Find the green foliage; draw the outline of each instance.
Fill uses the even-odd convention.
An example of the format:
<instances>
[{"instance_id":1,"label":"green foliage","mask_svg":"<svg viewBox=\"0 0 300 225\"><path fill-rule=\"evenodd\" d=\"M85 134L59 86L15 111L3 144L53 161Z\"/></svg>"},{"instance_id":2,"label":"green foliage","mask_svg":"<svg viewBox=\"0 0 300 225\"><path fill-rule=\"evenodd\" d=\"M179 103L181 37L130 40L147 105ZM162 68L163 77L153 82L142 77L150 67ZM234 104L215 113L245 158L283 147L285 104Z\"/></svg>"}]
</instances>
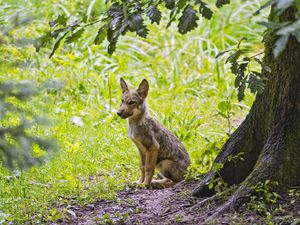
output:
<instances>
[{"instance_id":1,"label":"green foliage","mask_svg":"<svg viewBox=\"0 0 300 225\"><path fill-rule=\"evenodd\" d=\"M300 16L299 11L295 16L295 21L280 21L280 17L284 12L288 8L293 6L297 8L298 11L300 10L300 6L299 1L295 0L269 0L266 4L261 7L256 13L260 13L261 10L270 6L273 5L275 9L271 13L269 17L269 21L261 21L260 24L266 27L268 32L275 32L278 38L275 43L273 50L273 54L276 59L284 50L290 37L290 36L294 36L300 43Z\"/></svg>"},{"instance_id":2,"label":"green foliage","mask_svg":"<svg viewBox=\"0 0 300 225\"><path fill-rule=\"evenodd\" d=\"M175 21L178 14L182 14L178 21L178 30L180 34L185 34L196 28L199 19L198 14L207 19L212 19L213 12L204 1L199 0L193 1L181 0L177 2L173 1L150 1L149 3L144 1L127 1L111 0L106 12L107 16L95 21L88 23L86 17L81 20L77 20L67 25L67 18L63 15L59 15L56 20L50 20L49 26L56 29L40 38L39 43L36 47L37 51L51 41L51 38L57 39L50 57L51 57L57 49L62 39L66 37L66 45L78 40L86 27L100 22L104 24L100 27L108 27L108 32L105 33L109 42L108 49L108 53L111 54L115 51L118 40L121 35L125 35L128 31L135 32L138 36L146 38L148 33L148 28L144 21L144 14L150 19L151 23L155 23L159 24L162 18L162 14L158 6L163 5L170 11L170 19L167 28ZM289 7L297 4L295 0L270 0L259 8L255 13L257 16L263 9L272 6L276 9L272 13L268 22L264 21L259 21L260 24L265 26L272 32L276 31L278 37L273 52L276 58L284 50L290 35L295 36L300 42L300 21L298 13L296 21L288 22L279 22L279 16ZM230 4L230 0L217 0L215 6L219 8L226 4ZM68 36L69 30L78 29L75 33ZM198 12L193 8L200 4ZM60 33L64 33L59 39L58 36ZM95 43L100 44L97 37ZM60 25L62 26L57 29L55 28ZM240 98L244 98L241 93Z\"/></svg>"},{"instance_id":3,"label":"green foliage","mask_svg":"<svg viewBox=\"0 0 300 225\"><path fill-rule=\"evenodd\" d=\"M142 1L127 1L111 0L107 6L106 15L97 20L92 21L88 21L86 15L82 19L78 19L68 22L68 18L64 15L59 15L56 19L49 22L50 28L53 30L39 38L38 42L36 46L36 50L39 51L41 47L44 47L53 40L56 40L53 49L50 55L51 58L60 45L61 41L66 38L65 44L69 44L77 41L81 36L85 29L89 26L100 23L102 24L95 39L95 44L101 44L105 36L106 36L109 43L107 50L109 54L113 54L120 36L122 36L130 32L134 32L141 37L146 38L149 30L144 20L144 15L153 23L159 24L161 20L162 16L161 10L159 8L160 5L164 5L170 12L170 20L166 27L169 27L179 14L182 14L178 21L178 30L181 34L185 34L197 27L197 21L199 20L198 13L207 19L211 19L213 12L205 2L198 0L194 2L185 0L176 1L152 1L148 2ZM216 4L218 8L230 1L218 0ZM198 11L194 10L194 7L198 4L200 5ZM76 32L69 34L70 30ZM107 30L103 28L107 26Z\"/></svg>"},{"instance_id":4,"label":"green foliage","mask_svg":"<svg viewBox=\"0 0 300 225\"><path fill-rule=\"evenodd\" d=\"M265 84L264 83L267 77L262 75L266 73L266 72L271 73L271 70L258 56L262 54L262 53L251 56L246 55L249 49L241 49L240 46L242 41L247 39L243 37L239 42L236 49L231 50L227 50L219 53L216 57L217 58L229 52L234 52L227 58L225 63L231 63L231 72L236 76L234 84L238 91L237 95L239 101L243 100L245 96L245 90L248 83L248 87L252 93L256 93L260 94L263 92ZM261 66L262 72L255 70L251 70L251 64L256 63Z\"/></svg>"},{"instance_id":5,"label":"green foliage","mask_svg":"<svg viewBox=\"0 0 300 225\"><path fill-rule=\"evenodd\" d=\"M255 187L251 187L255 193L251 197L251 199L249 203L247 203L247 207L251 210L254 210L262 215L266 217L268 225L269 224L273 224L271 221L272 216L272 212L279 209L273 207L281 197L277 192L271 190L278 184L274 183L270 183L270 180L266 180L266 181L262 183L258 183Z\"/></svg>"},{"instance_id":6,"label":"green foliage","mask_svg":"<svg viewBox=\"0 0 300 225\"><path fill-rule=\"evenodd\" d=\"M230 0L217 0L216 2L216 6L219 8L223 6L223 5L230 4Z\"/></svg>"},{"instance_id":7,"label":"green foliage","mask_svg":"<svg viewBox=\"0 0 300 225\"><path fill-rule=\"evenodd\" d=\"M203 17L207 19L211 19L211 18L213 14L212 10L209 8L205 2L198 0L196 2L196 4L200 4L199 11L202 16Z\"/></svg>"},{"instance_id":8,"label":"green foliage","mask_svg":"<svg viewBox=\"0 0 300 225\"><path fill-rule=\"evenodd\" d=\"M55 39L55 43L49 57L51 58L62 42L63 38L67 40L63 43L68 44L78 41L88 26L100 23L102 24L98 31L94 40L94 44L98 45L102 44L106 36L109 43L106 51L111 55L116 49L119 38L125 35L130 31L141 37L146 38L149 31L147 23L144 19L145 14L152 23L160 24L162 14L159 8L163 4L170 12L170 18L167 27L169 27L177 18L180 13L182 14L178 19L178 33L185 34L195 29L198 25L199 15L206 19L212 19L213 12L208 5L208 4L200 0L192 1L183 0L177 1L152 1L148 2L142 1L124 1L114 0L109 2L106 12L106 16L91 22L87 21L86 17L72 21L67 24L67 17L60 15L55 20L51 20L49 24L53 30L41 37L36 45L36 50L39 51L41 47L45 47L53 39ZM245 50L239 48L241 41L247 38L243 38L239 43L236 51L227 58L226 62L231 63L231 71L236 75L235 86L238 90L237 94L239 101L243 100L245 96L244 92L248 86L252 93L262 93L264 88L267 77L262 77L260 71L250 70L249 62L254 61L260 64L263 71L271 72L269 67L263 63L260 59L254 56L250 57L245 55ZM297 3L293 0L271 0L266 3L257 10L255 14L259 14L264 9L271 6L276 10L270 14L270 21L257 21L262 25L267 27L269 32L275 32L278 37L273 50L274 57L277 57L285 48L289 38L293 34L300 42L300 24L299 13L295 21L289 22L279 22L280 15L289 7ZM217 0L215 5L219 8L231 2L228 0ZM233 50L226 50L226 51L218 53L218 57ZM194 9L198 5L200 6L198 12ZM244 57L239 62L237 61L240 57ZM245 72L248 67L248 73Z\"/></svg>"},{"instance_id":9,"label":"green foliage","mask_svg":"<svg viewBox=\"0 0 300 225\"><path fill-rule=\"evenodd\" d=\"M195 14L197 13L193 8L191 5L187 5L183 12L181 17L179 18L178 29L179 33L184 34L192 30L196 27L197 27L197 23L196 21L200 18Z\"/></svg>"},{"instance_id":10,"label":"green foliage","mask_svg":"<svg viewBox=\"0 0 300 225\"><path fill-rule=\"evenodd\" d=\"M149 18L151 22L151 23L155 23L159 24L162 16L160 11L153 5L149 5L149 7L145 9L146 14Z\"/></svg>"},{"instance_id":11,"label":"green foliage","mask_svg":"<svg viewBox=\"0 0 300 225\"><path fill-rule=\"evenodd\" d=\"M38 165L45 161L47 155L50 156L57 149L53 140L32 134L32 129L39 124L45 124L46 122L41 115L37 115L29 110L24 110L24 101L28 100L32 97L37 94L36 85L29 81L15 82L8 81L0 83L0 120L1 124L0 131L0 161L7 167L11 169L18 168L24 169L34 165Z\"/></svg>"}]
</instances>

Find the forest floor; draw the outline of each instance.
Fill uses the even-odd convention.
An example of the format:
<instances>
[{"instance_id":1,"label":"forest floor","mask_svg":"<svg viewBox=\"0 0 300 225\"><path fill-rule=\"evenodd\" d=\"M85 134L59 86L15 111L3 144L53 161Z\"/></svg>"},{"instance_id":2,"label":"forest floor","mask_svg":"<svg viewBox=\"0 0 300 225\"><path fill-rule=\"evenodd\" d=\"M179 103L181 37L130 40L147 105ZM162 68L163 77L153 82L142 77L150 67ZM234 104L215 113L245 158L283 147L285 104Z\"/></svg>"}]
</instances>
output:
<instances>
[{"instance_id":1,"label":"forest floor","mask_svg":"<svg viewBox=\"0 0 300 225\"><path fill-rule=\"evenodd\" d=\"M158 225L173 224L205 224L204 221L211 215L214 210L224 202L227 198L219 199L216 201L209 201L205 204L199 207L199 203L206 199L204 198L193 198L190 194L193 189L197 184L197 182L182 182L171 188L163 189L136 189L128 188L118 192L116 200L99 200L86 206L70 205L68 207L73 216L65 220L57 221L52 224L79 224L83 225L102 224L143 224L147 225L153 224ZM280 197L274 205L263 206L264 202L258 202L256 206L258 210L266 208L264 212L259 213L248 207L243 206L236 212L231 212L223 215L209 222L209 224L287 224L300 224L300 197L296 195L281 194L285 197Z\"/></svg>"}]
</instances>

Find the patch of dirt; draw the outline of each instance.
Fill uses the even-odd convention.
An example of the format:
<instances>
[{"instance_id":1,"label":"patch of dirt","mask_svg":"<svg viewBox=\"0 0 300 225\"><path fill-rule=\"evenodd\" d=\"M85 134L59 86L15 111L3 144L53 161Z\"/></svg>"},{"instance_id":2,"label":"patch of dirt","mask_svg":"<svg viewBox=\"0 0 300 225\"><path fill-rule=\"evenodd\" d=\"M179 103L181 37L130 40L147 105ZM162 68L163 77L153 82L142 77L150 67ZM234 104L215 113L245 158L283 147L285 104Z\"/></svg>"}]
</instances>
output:
<instances>
[{"instance_id":1,"label":"patch of dirt","mask_svg":"<svg viewBox=\"0 0 300 225\"><path fill-rule=\"evenodd\" d=\"M171 188L163 189L132 189L128 188L118 192L116 201L100 200L83 207L75 206L71 206L72 215L69 217L72 219L58 221L53 224L75 224L82 225L105 224L127 224L125 225L142 224L149 225L153 224L157 225L196 224L204 224L205 219L212 215L213 210L222 204L227 198L218 198L213 201L205 201L206 198L195 198L191 197L190 193L196 186L198 182L182 182ZM300 198L289 199L287 195L272 208L279 208L280 205L281 210L273 214L271 220L276 224L300 224ZM215 220L210 222L210 224L266 224L267 220L265 215L260 215L243 207L238 212L230 213L222 215ZM204 200L205 204L201 204Z\"/></svg>"}]
</instances>

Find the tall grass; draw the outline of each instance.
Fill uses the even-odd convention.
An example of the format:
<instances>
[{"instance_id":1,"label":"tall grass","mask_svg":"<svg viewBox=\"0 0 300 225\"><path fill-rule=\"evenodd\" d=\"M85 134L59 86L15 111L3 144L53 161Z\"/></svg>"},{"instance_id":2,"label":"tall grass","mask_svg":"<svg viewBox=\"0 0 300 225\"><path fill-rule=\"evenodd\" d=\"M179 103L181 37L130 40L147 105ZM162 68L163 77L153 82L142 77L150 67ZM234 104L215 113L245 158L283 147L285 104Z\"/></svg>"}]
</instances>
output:
<instances>
[{"instance_id":1,"label":"tall grass","mask_svg":"<svg viewBox=\"0 0 300 225\"><path fill-rule=\"evenodd\" d=\"M75 1L66 3L54 0L50 2L28 1L2 1L0 19L3 32L1 33L0 80L32 80L40 83L51 80L63 83L63 89L56 91L48 90L31 100L26 107L38 113L47 115L52 122L52 126L47 128L37 128L34 132L55 137L60 145L60 153L43 166L31 168L27 171L8 171L0 166L0 223L7 223L13 221L18 224L31 223L38 224L50 220L56 220L62 217L72 217L68 210L68 204L85 204L99 198L114 198L115 191L126 187L130 181L138 179L138 156L135 151L135 146L126 137L127 123L115 115L120 99L119 77L123 77L135 88L144 77L150 81L150 93L148 99L152 114L179 137L186 147L193 161L187 179L196 178L208 170L214 158L229 135L230 127L236 128L249 110L254 96L248 93L243 102L237 102L235 91L233 87L233 77L223 59L216 60L215 56L221 51L233 48L242 37L248 37L247 43L255 54L262 49L261 40L262 28L255 23L259 19L250 15L259 7L259 1L234 1L228 6L218 9L214 8L216 13L211 21L200 20L197 29L184 36L177 33L176 23L166 30L167 15L159 27L152 25L147 39L142 39L131 35L121 38L116 52L111 58L107 55L105 47L91 45L97 26L89 29L79 43L61 48L51 60L47 57L51 50L43 49L40 53L36 53L32 45L32 39L39 36L47 27L47 22L61 12L67 15L87 14L92 17L105 9L104 2ZM231 106L228 118L220 116L218 104L223 101L229 102ZM12 21L19 12L19 19L26 19L30 13L31 20L15 28Z\"/></svg>"}]
</instances>

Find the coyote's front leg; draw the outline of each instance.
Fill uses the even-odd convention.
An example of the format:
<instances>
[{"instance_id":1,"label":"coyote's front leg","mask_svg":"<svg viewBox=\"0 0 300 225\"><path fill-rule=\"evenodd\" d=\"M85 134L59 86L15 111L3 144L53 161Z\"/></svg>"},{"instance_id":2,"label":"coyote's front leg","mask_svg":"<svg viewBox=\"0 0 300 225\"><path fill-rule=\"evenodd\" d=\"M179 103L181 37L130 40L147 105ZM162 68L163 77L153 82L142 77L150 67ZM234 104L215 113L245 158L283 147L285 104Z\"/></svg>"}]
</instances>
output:
<instances>
[{"instance_id":1,"label":"coyote's front leg","mask_svg":"<svg viewBox=\"0 0 300 225\"><path fill-rule=\"evenodd\" d=\"M140 164L141 176L137 182L138 183L140 184L144 182L145 178L145 167L146 157L145 153L141 150L139 148L140 158Z\"/></svg>"},{"instance_id":2,"label":"coyote's front leg","mask_svg":"<svg viewBox=\"0 0 300 225\"><path fill-rule=\"evenodd\" d=\"M150 186L154 172L157 160L158 152L158 144L154 144L148 149L147 150L146 154L145 171L145 178L143 184L148 187L149 186Z\"/></svg>"}]
</instances>

